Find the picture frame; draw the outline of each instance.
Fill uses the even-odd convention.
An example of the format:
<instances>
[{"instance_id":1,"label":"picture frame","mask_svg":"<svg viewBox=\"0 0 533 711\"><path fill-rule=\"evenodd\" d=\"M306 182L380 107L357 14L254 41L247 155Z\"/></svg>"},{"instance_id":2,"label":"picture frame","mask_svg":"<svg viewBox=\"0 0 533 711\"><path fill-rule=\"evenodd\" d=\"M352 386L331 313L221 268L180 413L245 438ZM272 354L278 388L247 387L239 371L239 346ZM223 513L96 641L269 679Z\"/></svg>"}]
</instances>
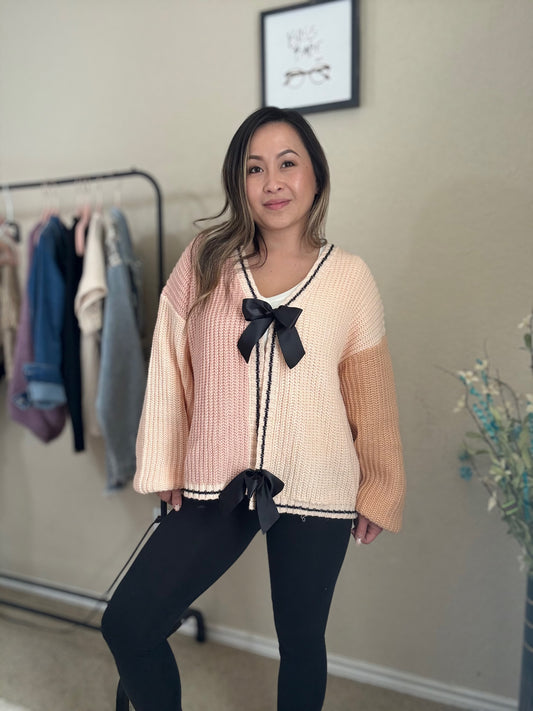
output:
<instances>
[{"instance_id":1,"label":"picture frame","mask_svg":"<svg viewBox=\"0 0 533 711\"><path fill-rule=\"evenodd\" d=\"M355 107L359 105L359 0L318 0L261 12L261 98L263 106L275 106L307 113Z\"/></svg>"}]
</instances>

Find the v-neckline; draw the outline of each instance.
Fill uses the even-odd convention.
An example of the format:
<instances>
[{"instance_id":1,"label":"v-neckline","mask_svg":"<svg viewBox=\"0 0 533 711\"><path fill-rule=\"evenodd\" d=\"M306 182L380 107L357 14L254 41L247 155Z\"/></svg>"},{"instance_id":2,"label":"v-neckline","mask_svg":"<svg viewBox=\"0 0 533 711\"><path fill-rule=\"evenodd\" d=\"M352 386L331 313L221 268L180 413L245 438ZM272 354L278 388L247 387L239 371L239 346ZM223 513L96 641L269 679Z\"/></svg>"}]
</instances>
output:
<instances>
[{"instance_id":1,"label":"v-neckline","mask_svg":"<svg viewBox=\"0 0 533 711\"><path fill-rule=\"evenodd\" d=\"M237 264L240 274L242 287L245 294L250 290L255 298L266 299L273 298L285 294L285 298L283 299L283 303L294 298L293 293L298 289L297 294L307 288L307 284L313 279L315 274L322 265L322 262L326 260L334 249L334 245L326 241L321 247L317 257L304 277L295 285L277 295L269 297L264 297L258 288L251 269L248 263L248 259L239 255L239 260ZM242 280L244 277L245 283Z\"/></svg>"}]
</instances>

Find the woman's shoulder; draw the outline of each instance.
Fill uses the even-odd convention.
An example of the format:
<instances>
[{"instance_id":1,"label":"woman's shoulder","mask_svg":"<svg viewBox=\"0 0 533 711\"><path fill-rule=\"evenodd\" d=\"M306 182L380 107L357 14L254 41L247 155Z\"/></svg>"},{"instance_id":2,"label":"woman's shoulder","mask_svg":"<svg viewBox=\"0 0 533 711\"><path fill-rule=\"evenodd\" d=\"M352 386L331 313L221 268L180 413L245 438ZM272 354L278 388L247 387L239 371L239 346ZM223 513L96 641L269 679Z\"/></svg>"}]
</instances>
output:
<instances>
[{"instance_id":1,"label":"woman's shoulder","mask_svg":"<svg viewBox=\"0 0 533 711\"><path fill-rule=\"evenodd\" d=\"M192 272L199 244L198 243L199 238L198 236L194 238L185 246L173 268L167 283L178 279L186 273Z\"/></svg>"},{"instance_id":2,"label":"woman's shoulder","mask_svg":"<svg viewBox=\"0 0 533 711\"><path fill-rule=\"evenodd\" d=\"M162 293L173 304L182 303L185 293L188 293L194 278L194 266L193 268L194 253L197 248L196 243L197 238L192 239L183 250L168 278Z\"/></svg>"},{"instance_id":3,"label":"woman's shoulder","mask_svg":"<svg viewBox=\"0 0 533 711\"><path fill-rule=\"evenodd\" d=\"M359 255L350 252L339 246L335 246L332 255L334 257L333 262L338 270L345 270L355 275L365 276L370 274L370 270L365 260Z\"/></svg>"},{"instance_id":4,"label":"woman's shoulder","mask_svg":"<svg viewBox=\"0 0 533 711\"><path fill-rule=\"evenodd\" d=\"M359 312L366 305L380 302L379 290L373 275L365 260L359 255L351 253L340 247L336 247L332 255L332 270L336 293L343 299L344 303L348 304Z\"/></svg>"}]
</instances>

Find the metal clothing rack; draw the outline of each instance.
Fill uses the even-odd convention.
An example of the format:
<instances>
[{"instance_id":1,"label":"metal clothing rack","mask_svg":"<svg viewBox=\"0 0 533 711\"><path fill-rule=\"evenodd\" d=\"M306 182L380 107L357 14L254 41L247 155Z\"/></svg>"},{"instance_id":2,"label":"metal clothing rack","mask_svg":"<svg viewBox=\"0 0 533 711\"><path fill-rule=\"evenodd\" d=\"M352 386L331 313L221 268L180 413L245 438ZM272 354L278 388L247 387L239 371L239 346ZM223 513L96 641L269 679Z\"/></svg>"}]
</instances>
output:
<instances>
[{"instance_id":1,"label":"metal clothing rack","mask_svg":"<svg viewBox=\"0 0 533 711\"><path fill-rule=\"evenodd\" d=\"M156 200L157 250L157 261L158 293L162 291L164 285L163 266L163 218L162 193L159 185L152 175L144 171L133 168L128 170L88 174L59 178L8 183L1 183L0 187L6 191L12 191L60 186L71 184L80 184L127 178L138 177L148 180L154 188ZM99 596L88 593L74 591L60 586L16 576L0 571L0 577L25 587L30 586L47 590L57 592L91 601L99 606L108 602L107 594L103 596ZM41 615L91 629L99 630L101 626L65 615L57 614L20 604L0 598L0 604ZM203 618L200 612L189 608L174 630L190 617L196 618L197 626L197 641L205 641L205 632ZM167 512L167 504L161 500L161 516L156 518L152 523L133 552L125 567L134 556L152 526L160 521ZM117 694L117 705L119 697L123 699L119 683L119 690Z\"/></svg>"},{"instance_id":2,"label":"metal clothing rack","mask_svg":"<svg viewBox=\"0 0 533 711\"><path fill-rule=\"evenodd\" d=\"M144 171L133 168L129 170L99 173L89 174L60 178L9 183L0 183L0 186L3 190L12 191L41 188L46 188L71 184L82 184L88 182L97 182L138 176L147 180L152 184L156 194L156 206L157 210L156 219L157 223L158 269L158 281L159 291L160 293L164 285L163 280L163 220L162 193L158 183L151 174Z\"/></svg>"}]
</instances>

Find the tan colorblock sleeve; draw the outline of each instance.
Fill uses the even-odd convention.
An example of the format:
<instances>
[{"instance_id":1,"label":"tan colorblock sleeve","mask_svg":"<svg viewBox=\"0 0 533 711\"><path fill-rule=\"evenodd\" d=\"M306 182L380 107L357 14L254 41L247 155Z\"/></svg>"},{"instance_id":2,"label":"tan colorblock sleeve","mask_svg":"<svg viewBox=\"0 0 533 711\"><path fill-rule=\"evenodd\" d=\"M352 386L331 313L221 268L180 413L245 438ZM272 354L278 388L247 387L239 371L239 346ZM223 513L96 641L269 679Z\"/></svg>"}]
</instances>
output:
<instances>
[{"instance_id":1,"label":"tan colorblock sleeve","mask_svg":"<svg viewBox=\"0 0 533 711\"><path fill-rule=\"evenodd\" d=\"M383 305L376 283L367 265L359 259L354 279L356 297L353 306L353 319L348 340L339 369L342 394L355 443L360 466L360 478L356 504L357 511L385 529L395 532L400 530L405 491L405 480L395 387L392 366L386 338Z\"/></svg>"},{"instance_id":2,"label":"tan colorblock sleeve","mask_svg":"<svg viewBox=\"0 0 533 711\"><path fill-rule=\"evenodd\" d=\"M385 335L377 345L353 354L342 362L340 367L341 389L355 441L361 471L356 506L358 512L387 530L398 532L401 527L405 490L405 481L395 388L391 361Z\"/></svg>"},{"instance_id":3,"label":"tan colorblock sleeve","mask_svg":"<svg viewBox=\"0 0 533 711\"><path fill-rule=\"evenodd\" d=\"M181 488L183 484L183 470L192 413L193 383L190 361L187 345L185 321L175 310L164 293L161 297L153 341L148 375L147 386L136 446L137 468L134 480L134 489L141 493L156 492Z\"/></svg>"}]
</instances>

